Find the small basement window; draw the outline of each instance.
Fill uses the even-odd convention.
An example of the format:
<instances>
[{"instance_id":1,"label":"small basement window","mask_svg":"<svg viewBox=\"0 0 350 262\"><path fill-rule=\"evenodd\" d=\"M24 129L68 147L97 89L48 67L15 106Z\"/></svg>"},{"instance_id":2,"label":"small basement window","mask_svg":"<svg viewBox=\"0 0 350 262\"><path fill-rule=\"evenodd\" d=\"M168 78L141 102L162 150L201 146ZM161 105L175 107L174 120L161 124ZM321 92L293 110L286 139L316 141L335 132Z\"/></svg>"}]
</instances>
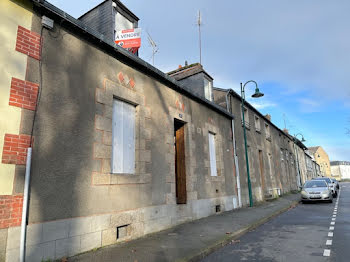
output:
<instances>
[{"instance_id":1,"label":"small basement window","mask_svg":"<svg viewBox=\"0 0 350 262\"><path fill-rule=\"evenodd\" d=\"M122 225L124 226L120 226L116 228L117 237L116 235L117 240L122 239L126 237L127 237L128 233L128 231L127 233L128 227L130 225Z\"/></svg>"}]
</instances>

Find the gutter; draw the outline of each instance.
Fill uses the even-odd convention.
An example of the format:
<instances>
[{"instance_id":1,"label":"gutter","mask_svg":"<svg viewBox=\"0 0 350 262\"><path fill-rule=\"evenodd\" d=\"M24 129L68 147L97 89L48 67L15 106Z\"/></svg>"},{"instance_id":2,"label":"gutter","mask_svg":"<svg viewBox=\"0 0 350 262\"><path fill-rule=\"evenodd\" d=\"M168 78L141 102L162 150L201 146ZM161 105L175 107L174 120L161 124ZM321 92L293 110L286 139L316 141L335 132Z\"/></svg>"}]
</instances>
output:
<instances>
[{"instance_id":1,"label":"gutter","mask_svg":"<svg viewBox=\"0 0 350 262\"><path fill-rule=\"evenodd\" d=\"M183 94L192 99L221 114L230 119L234 119L234 115L233 115L214 103L203 98L195 94L187 87L177 81L173 78L148 63L140 58L130 53L118 45L113 41L109 39L106 39L104 35L88 27L81 21L76 19L55 6L44 0L31 0L35 7L39 8L40 11L51 16L50 18L56 20L60 19L70 24L73 27L68 27L69 30L76 30L87 38L97 46L107 52L108 54L118 56L118 58L130 65L134 65L136 69L149 74L166 85L170 88L178 92Z\"/></svg>"}]
</instances>

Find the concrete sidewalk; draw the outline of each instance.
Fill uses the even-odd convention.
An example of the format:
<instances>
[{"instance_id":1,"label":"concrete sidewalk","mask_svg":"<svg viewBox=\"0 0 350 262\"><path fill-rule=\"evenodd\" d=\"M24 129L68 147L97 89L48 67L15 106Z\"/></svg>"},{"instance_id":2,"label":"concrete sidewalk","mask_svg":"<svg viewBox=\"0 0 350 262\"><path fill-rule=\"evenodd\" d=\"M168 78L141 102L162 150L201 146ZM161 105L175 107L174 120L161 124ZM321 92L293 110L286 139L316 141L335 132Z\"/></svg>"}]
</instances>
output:
<instances>
[{"instance_id":1,"label":"concrete sidewalk","mask_svg":"<svg viewBox=\"0 0 350 262\"><path fill-rule=\"evenodd\" d=\"M187 223L182 224L173 228L146 236L139 239L128 242L105 247L98 250L89 252L71 258L67 261L74 262L90 262L102 261L106 262L113 261L127 262L184 261L197 261L206 255L214 251L245 233L266 222L270 219L297 204L300 198L300 194L291 194L280 198L271 202L267 202L252 208L244 208L212 216Z\"/></svg>"}]
</instances>

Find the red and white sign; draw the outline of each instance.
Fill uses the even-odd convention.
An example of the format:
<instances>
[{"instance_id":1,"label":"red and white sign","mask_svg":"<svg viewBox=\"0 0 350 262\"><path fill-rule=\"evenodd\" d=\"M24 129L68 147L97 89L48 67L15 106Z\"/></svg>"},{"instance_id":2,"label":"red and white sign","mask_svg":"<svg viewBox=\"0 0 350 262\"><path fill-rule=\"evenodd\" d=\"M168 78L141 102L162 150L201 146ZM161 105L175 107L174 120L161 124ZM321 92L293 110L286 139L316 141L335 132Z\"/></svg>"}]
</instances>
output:
<instances>
[{"instance_id":1,"label":"red and white sign","mask_svg":"<svg viewBox=\"0 0 350 262\"><path fill-rule=\"evenodd\" d=\"M115 37L115 43L119 45L124 48L128 49L130 48L134 49L138 49L141 45L141 28L134 28L136 29L131 29L119 31L116 32Z\"/></svg>"}]
</instances>

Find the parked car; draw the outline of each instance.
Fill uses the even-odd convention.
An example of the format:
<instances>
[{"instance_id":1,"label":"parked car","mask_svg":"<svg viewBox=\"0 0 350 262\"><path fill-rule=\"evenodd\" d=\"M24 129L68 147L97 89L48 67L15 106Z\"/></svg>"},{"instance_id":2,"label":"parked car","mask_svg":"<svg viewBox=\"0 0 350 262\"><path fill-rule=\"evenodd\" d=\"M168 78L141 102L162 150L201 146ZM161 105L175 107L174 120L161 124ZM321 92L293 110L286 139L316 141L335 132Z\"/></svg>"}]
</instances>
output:
<instances>
[{"instance_id":1,"label":"parked car","mask_svg":"<svg viewBox=\"0 0 350 262\"><path fill-rule=\"evenodd\" d=\"M336 187L339 191L339 183L336 179L332 178L331 180L333 181L336 186Z\"/></svg>"},{"instance_id":2,"label":"parked car","mask_svg":"<svg viewBox=\"0 0 350 262\"><path fill-rule=\"evenodd\" d=\"M306 181L302 188L301 195L301 199L302 203L314 201L327 201L331 203L333 202L333 196L332 191L329 185L323 180L308 180L310 181Z\"/></svg>"},{"instance_id":3,"label":"parked car","mask_svg":"<svg viewBox=\"0 0 350 262\"><path fill-rule=\"evenodd\" d=\"M315 178L312 180L321 180L326 182L330 188L331 188L333 197L337 197L338 193L338 189L339 190L336 186L336 185L330 178L326 177L318 177L320 178Z\"/></svg>"}]
</instances>

